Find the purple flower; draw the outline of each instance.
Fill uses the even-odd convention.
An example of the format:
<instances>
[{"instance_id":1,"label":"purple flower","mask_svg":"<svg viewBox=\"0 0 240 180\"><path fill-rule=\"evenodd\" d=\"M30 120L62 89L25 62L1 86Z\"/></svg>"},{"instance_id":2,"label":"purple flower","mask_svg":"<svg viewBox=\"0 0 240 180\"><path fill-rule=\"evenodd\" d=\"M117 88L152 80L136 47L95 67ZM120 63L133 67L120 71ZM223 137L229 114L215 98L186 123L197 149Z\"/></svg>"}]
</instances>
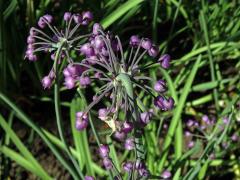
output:
<instances>
[{"instance_id":1,"label":"purple flower","mask_svg":"<svg viewBox=\"0 0 240 180\"><path fill-rule=\"evenodd\" d=\"M210 120L208 116L207 115L203 115L202 118L202 119L206 124L210 124Z\"/></svg>"},{"instance_id":2,"label":"purple flower","mask_svg":"<svg viewBox=\"0 0 240 180\"><path fill-rule=\"evenodd\" d=\"M146 167L139 169L138 172L140 176L144 177L148 177L150 174Z\"/></svg>"},{"instance_id":3,"label":"purple flower","mask_svg":"<svg viewBox=\"0 0 240 180\"><path fill-rule=\"evenodd\" d=\"M98 118L104 121L107 119L108 112L109 112L107 108L101 108L100 110L99 108L98 114Z\"/></svg>"},{"instance_id":4,"label":"purple flower","mask_svg":"<svg viewBox=\"0 0 240 180\"><path fill-rule=\"evenodd\" d=\"M37 35L37 32L33 29L35 28L31 27L29 32L30 36L32 36Z\"/></svg>"},{"instance_id":5,"label":"purple flower","mask_svg":"<svg viewBox=\"0 0 240 180\"><path fill-rule=\"evenodd\" d=\"M100 36L96 36L94 39L94 47L99 50L101 50L105 45L105 44L103 40Z\"/></svg>"},{"instance_id":6,"label":"purple flower","mask_svg":"<svg viewBox=\"0 0 240 180\"><path fill-rule=\"evenodd\" d=\"M53 17L51 15L47 14L43 16L44 20L46 20L50 25L52 23L53 19Z\"/></svg>"},{"instance_id":7,"label":"purple flower","mask_svg":"<svg viewBox=\"0 0 240 180\"><path fill-rule=\"evenodd\" d=\"M127 172L131 172L133 169L133 162L129 161L128 162L124 162L122 166L123 166L123 170Z\"/></svg>"},{"instance_id":8,"label":"purple flower","mask_svg":"<svg viewBox=\"0 0 240 180\"><path fill-rule=\"evenodd\" d=\"M64 19L63 17L64 21L67 21L65 22L69 21L72 15L70 12L65 12L64 15Z\"/></svg>"},{"instance_id":9,"label":"purple flower","mask_svg":"<svg viewBox=\"0 0 240 180\"><path fill-rule=\"evenodd\" d=\"M76 123L75 126L77 130L81 131L85 129L86 129L86 128L88 125L88 120L84 119L76 119Z\"/></svg>"},{"instance_id":10,"label":"purple flower","mask_svg":"<svg viewBox=\"0 0 240 180\"><path fill-rule=\"evenodd\" d=\"M139 37L137 35L133 35L132 37L131 35L130 41L130 45L134 47L135 47L139 45L140 41Z\"/></svg>"},{"instance_id":11,"label":"purple flower","mask_svg":"<svg viewBox=\"0 0 240 180\"><path fill-rule=\"evenodd\" d=\"M106 156L103 160L103 164L107 170L109 170L113 168L112 161L108 158Z\"/></svg>"},{"instance_id":12,"label":"purple flower","mask_svg":"<svg viewBox=\"0 0 240 180\"><path fill-rule=\"evenodd\" d=\"M166 54L164 55L163 55L159 58L158 62L162 64L161 65L164 69L168 69L170 66L170 62L171 60L170 55Z\"/></svg>"},{"instance_id":13,"label":"purple flower","mask_svg":"<svg viewBox=\"0 0 240 180\"><path fill-rule=\"evenodd\" d=\"M153 114L152 110L149 110L151 111L141 113L140 115L140 119L143 124L146 125L149 123L150 123L150 118L151 118Z\"/></svg>"},{"instance_id":14,"label":"purple flower","mask_svg":"<svg viewBox=\"0 0 240 180\"><path fill-rule=\"evenodd\" d=\"M52 84L52 79L48 76L50 75L46 76L42 79L41 83L42 81L42 85L44 89L48 88L49 89L50 88Z\"/></svg>"},{"instance_id":15,"label":"purple flower","mask_svg":"<svg viewBox=\"0 0 240 180\"><path fill-rule=\"evenodd\" d=\"M28 48L25 54L28 58L29 55L33 55L33 49L32 48Z\"/></svg>"},{"instance_id":16,"label":"purple flower","mask_svg":"<svg viewBox=\"0 0 240 180\"><path fill-rule=\"evenodd\" d=\"M114 134L114 136L117 140L121 141L125 141L124 140L126 137L126 133L122 131L116 131Z\"/></svg>"},{"instance_id":17,"label":"purple flower","mask_svg":"<svg viewBox=\"0 0 240 180\"><path fill-rule=\"evenodd\" d=\"M190 141L187 146L189 147L187 148L192 148L194 145L195 144L194 141Z\"/></svg>"},{"instance_id":18,"label":"purple flower","mask_svg":"<svg viewBox=\"0 0 240 180\"><path fill-rule=\"evenodd\" d=\"M106 145L102 145L104 144L100 145L99 149L99 153L102 158L108 157L109 155L110 150L108 146Z\"/></svg>"},{"instance_id":19,"label":"purple flower","mask_svg":"<svg viewBox=\"0 0 240 180\"><path fill-rule=\"evenodd\" d=\"M73 17L74 22L77 24L83 23L82 22L82 16L79 14L74 14Z\"/></svg>"},{"instance_id":20,"label":"purple flower","mask_svg":"<svg viewBox=\"0 0 240 180\"><path fill-rule=\"evenodd\" d=\"M164 80L159 80L155 83L154 88L154 90L160 93L162 93L166 91L166 84Z\"/></svg>"},{"instance_id":21,"label":"purple flower","mask_svg":"<svg viewBox=\"0 0 240 180\"><path fill-rule=\"evenodd\" d=\"M36 61L37 60L37 56L33 54L30 54L27 56L30 61Z\"/></svg>"},{"instance_id":22,"label":"purple flower","mask_svg":"<svg viewBox=\"0 0 240 180\"><path fill-rule=\"evenodd\" d=\"M89 11L85 11L87 12L83 12L82 15L82 24L84 25L88 25L91 20L92 22L93 16L93 14Z\"/></svg>"},{"instance_id":23,"label":"purple flower","mask_svg":"<svg viewBox=\"0 0 240 180\"><path fill-rule=\"evenodd\" d=\"M229 122L229 118L228 117L224 117L223 119L223 123L226 124L230 123Z\"/></svg>"},{"instance_id":24,"label":"purple flower","mask_svg":"<svg viewBox=\"0 0 240 180\"><path fill-rule=\"evenodd\" d=\"M194 121L190 119L190 120L187 121L187 125L188 127L192 127L194 125Z\"/></svg>"},{"instance_id":25,"label":"purple flower","mask_svg":"<svg viewBox=\"0 0 240 180\"><path fill-rule=\"evenodd\" d=\"M84 180L94 180L96 179L92 176L85 176Z\"/></svg>"},{"instance_id":26,"label":"purple flower","mask_svg":"<svg viewBox=\"0 0 240 180\"><path fill-rule=\"evenodd\" d=\"M87 57L94 56L95 54L94 50L90 43L85 43L87 44L82 45L80 49L80 52Z\"/></svg>"},{"instance_id":27,"label":"purple flower","mask_svg":"<svg viewBox=\"0 0 240 180\"><path fill-rule=\"evenodd\" d=\"M199 123L196 121L195 123L194 121L194 126L197 127L199 127Z\"/></svg>"},{"instance_id":28,"label":"purple flower","mask_svg":"<svg viewBox=\"0 0 240 180\"><path fill-rule=\"evenodd\" d=\"M38 25L39 27L43 29L44 28L46 28L44 27L48 24L47 23L51 24L53 20L53 17L52 16L47 14L48 15L45 15L39 18Z\"/></svg>"},{"instance_id":29,"label":"purple flower","mask_svg":"<svg viewBox=\"0 0 240 180\"><path fill-rule=\"evenodd\" d=\"M237 141L238 140L238 136L239 135L235 134L231 136L231 140L233 141Z\"/></svg>"},{"instance_id":30,"label":"purple flower","mask_svg":"<svg viewBox=\"0 0 240 180\"><path fill-rule=\"evenodd\" d=\"M161 96L157 96L159 97L156 97L154 101L154 105L161 109L161 110L165 111L173 109L174 105L174 101L172 97L166 98Z\"/></svg>"},{"instance_id":31,"label":"purple flower","mask_svg":"<svg viewBox=\"0 0 240 180\"><path fill-rule=\"evenodd\" d=\"M81 111L79 112L77 112L76 115L76 125L75 123L76 129L80 131L85 129L88 125L88 118L87 114Z\"/></svg>"},{"instance_id":32,"label":"purple flower","mask_svg":"<svg viewBox=\"0 0 240 180\"><path fill-rule=\"evenodd\" d=\"M128 133L130 133L132 131L133 127L133 123L125 121L123 124L122 131L127 134Z\"/></svg>"},{"instance_id":33,"label":"purple flower","mask_svg":"<svg viewBox=\"0 0 240 180\"><path fill-rule=\"evenodd\" d=\"M94 77L98 79L102 77L102 73L98 72L97 71L94 75Z\"/></svg>"},{"instance_id":34,"label":"purple flower","mask_svg":"<svg viewBox=\"0 0 240 180\"><path fill-rule=\"evenodd\" d=\"M69 72L68 68L65 68L63 71L63 76L64 74L65 78L67 77L71 77L71 73Z\"/></svg>"},{"instance_id":35,"label":"purple flower","mask_svg":"<svg viewBox=\"0 0 240 180\"><path fill-rule=\"evenodd\" d=\"M163 171L163 173L161 175L162 178L165 179L169 179L171 176L171 172L167 170Z\"/></svg>"},{"instance_id":36,"label":"purple flower","mask_svg":"<svg viewBox=\"0 0 240 180\"><path fill-rule=\"evenodd\" d=\"M80 85L84 88L91 83L91 79L87 76L83 77L81 76L79 79Z\"/></svg>"},{"instance_id":37,"label":"purple flower","mask_svg":"<svg viewBox=\"0 0 240 180\"><path fill-rule=\"evenodd\" d=\"M92 30L93 35L99 35L99 30L103 30L103 28L99 23L95 23L93 26L93 32Z\"/></svg>"},{"instance_id":38,"label":"purple flower","mask_svg":"<svg viewBox=\"0 0 240 180\"><path fill-rule=\"evenodd\" d=\"M148 54L152 57L156 57L157 56L159 52L157 47L154 45L148 50Z\"/></svg>"},{"instance_id":39,"label":"purple flower","mask_svg":"<svg viewBox=\"0 0 240 180\"><path fill-rule=\"evenodd\" d=\"M68 88L66 89L71 89L75 87L75 79L71 77L66 77L64 80L64 85Z\"/></svg>"},{"instance_id":40,"label":"purple flower","mask_svg":"<svg viewBox=\"0 0 240 180\"><path fill-rule=\"evenodd\" d=\"M35 42L35 41L34 37L30 35L29 37L28 35L27 42L29 44L31 44Z\"/></svg>"},{"instance_id":41,"label":"purple flower","mask_svg":"<svg viewBox=\"0 0 240 180\"><path fill-rule=\"evenodd\" d=\"M125 149L129 150L133 150L135 146L134 139L135 138L128 138L127 140L126 138L125 145Z\"/></svg>"},{"instance_id":42,"label":"purple flower","mask_svg":"<svg viewBox=\"0 0 240 180\"><path fill-rule=\"evenodd\" d=\"M152 46L152 43L150 39L146 38L142 40L141 47L146 50L150 50Z\"/></svg>"},{"instance_id":43,"label":"purple flower","mask_svg":"<svg viewBox=\"0 0 240 180\"><path fill-rule=\"evenodd\" d=\"M185 131L185 135L186 137L190 137L191 135L192 134L188 131Z\"/></svg>"}]
</instances>

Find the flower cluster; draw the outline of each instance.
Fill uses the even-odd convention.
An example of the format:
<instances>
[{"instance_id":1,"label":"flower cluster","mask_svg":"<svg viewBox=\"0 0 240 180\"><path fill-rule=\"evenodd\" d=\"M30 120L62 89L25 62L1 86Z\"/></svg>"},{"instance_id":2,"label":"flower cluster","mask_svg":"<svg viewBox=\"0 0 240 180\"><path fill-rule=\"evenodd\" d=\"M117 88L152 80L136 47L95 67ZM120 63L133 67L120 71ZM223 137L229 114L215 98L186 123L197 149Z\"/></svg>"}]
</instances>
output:
<instances>
[{"instance_id":1,"label":"flower cluster","mask_svg":"<svg viewBox=\"0 0 240 180\"><path fill-rule=\"evenodd\" d=\"M28 46L25 57L31 61L37 61L36 53L40 51L50 53L54 62L53 66L48 75L42 79L43 89L50 88L56 78L60 77L61 72L64 78L64 85L68 90L77 87L85 88L94 83L94 90L96 93L92 98L92 102L82 111L76 113L76 129L80 131L84 130L88 125L88 115L90 110L97 104L105 98L108 102L108 106L103 107L98 110L98 118L103 122L108 124L117 140L124 143L125 149L130 150L137 149L136 129L141 135L145 126L150 123L154 113L154 109L140 108L137 104L143 104L138 96L142 92L151 97L154 101L154 106L164 111L171 110L174 106L174 102L173 98L165 96L167 88L166 82L159 78L152 88L153 79L147 75L145 70L156 64L166 69L170 67L170 56L166 54L157 58L159 51L156 45L148 38L141 38L136 35L131 36L129 43L129 51L124 52L120 38L114 35L110 32L105 32L102 26L98 23L93 24L92 33L80 35L79 27L88 25L93 17L91 12L88 11L81 14L73 14L67 11L62 18L65 23L65 27L59 30L53 25L53 17L50 15L41 16L38 22L39 29L32 26L27 42ZM143 160L138 157L134 162L129 161L123 163L123 168L127 173L136 170L139 176L149 177L149 172ZM106 145L101 145L99 149L99 153L105 168L111 170L114 166L109 155L109 147ZM72 51L77 52L81 61L74 61L71 56ZM47 28L53 34L49 35L41 30ZM124 114L124 118L119 116L120 113ZM90 179L93 177L87 176L85 179Z\"/></svg>"},{"instance_id":2,"label":"flower cluster","mask_svg":"<svg viewBox=\"0 0 240 180\"><path fill-rule=\"evenodd\" d=\"M92 21L93 17L92 13L90 11L86 11L81 14L73 14L69 12L66 12L63 17L65 24L60 30L55 26L53 24L54 19L51 15L47 14L39 18L38 25L39 28L33 27L30 30L29 35L27 39L28 46L26 51L25 56L29 61L37 61L37 53L40 52L51 53L50 57L55 61L56 58L58 58L54 64L60 64L66 56L67 62L71 64L72 60L69 53L73 50L79 50L79 44L81 39L91 36L91 34L86 34L80 35L79 27L88 25ZM77 69L80 67L71 67L66 68L64 75L65 75L65 84L67 88L73 88L74 80L76 73L81 73L81 70ZM55 77L56 70L54 66L53 67L49 74L42 79L42 84L44 88L50 88ZM50 31L49 33L44 32L43 30ZM61 49L58 55L57 50Z\"/></svg>"}]
</instances>

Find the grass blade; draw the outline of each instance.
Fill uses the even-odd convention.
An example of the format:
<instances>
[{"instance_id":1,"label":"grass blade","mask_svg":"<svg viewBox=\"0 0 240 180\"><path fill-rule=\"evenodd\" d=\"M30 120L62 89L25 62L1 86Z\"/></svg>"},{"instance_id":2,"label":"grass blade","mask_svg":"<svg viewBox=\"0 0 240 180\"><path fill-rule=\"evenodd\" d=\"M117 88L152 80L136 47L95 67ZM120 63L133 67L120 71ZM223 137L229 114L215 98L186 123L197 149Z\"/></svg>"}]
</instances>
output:
<instances>
[{"instance_id":1,"label":"grass blade","mask_svg":"<svg viewBox=\"0 0 240 180\"><path fill-rule=\"evenodd\" d=\"M104 28L107 28L108 27L118 19L121 17L131 9L133 8L144 1L145 0L129 0L123 4L109 15L104 19L101 23Z\"/></svg>"},{"instance_id":2,"label":"grass blade","mask_svg":"<svg viewBox=\"0 0 240 180\"><path fill-rule=\"evenodd\" d=\"M44 177L46 179L51 179L51 178L38 162L28 150L21 141L15 133L9 126L7 122L6 122L1 114L0 115L0 125L9 136L10 138L19 150L24 156L27 159L32 163L34 167L38 169L40 174L41 174L41 177Z\"/></svg>"},{"instance_id":3,"label":"grass blade","mask_svg":"<svg viewBox=\"0 0 240 180\"><path fill-rule=\"evenodd\" d=\"M169 148L171 144L176 128L181 117L181 114L183 110L186 100L190 90L192 84L200 63L201 59L201 55L200 55L195 63L189 76L184 87L182 94L179 99L178 105L175 110L173 118L172 118L170 126L165 139L163 147L163 151L161 161L160 159L159 169L161 172L167 157Z\"/></svg>"},{"instance_id":4,"label":"grass blade","mask_svg":"<svg viewBox=\"0 0 240 180\"><path fill-rule=\"evenodd\" d=\"M1 146L0 148L0 152L4 154L7 157L14 161L25 169L31 172L39 177L43 179L52 179L49 176L47 177L43 175L39 169L21 155L18 153L14 151L6 146Z\"/></svg>"}]
</instances>

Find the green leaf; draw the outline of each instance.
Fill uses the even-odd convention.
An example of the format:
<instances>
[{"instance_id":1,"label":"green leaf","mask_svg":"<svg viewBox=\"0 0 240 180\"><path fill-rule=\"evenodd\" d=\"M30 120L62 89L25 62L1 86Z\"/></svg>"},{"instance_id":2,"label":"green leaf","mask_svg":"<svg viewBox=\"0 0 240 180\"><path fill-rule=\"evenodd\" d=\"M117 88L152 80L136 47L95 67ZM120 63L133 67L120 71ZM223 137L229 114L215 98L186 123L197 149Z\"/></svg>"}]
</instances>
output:
<instances>
[{"instance_id":1,"label":"green leaf","mask_svg":"<svg viewBox=\"0 0 240 180\"><path fill-rule=\"evenodd\" d=\"M163 151L161 159L159 165L159 170L161 171L163 167L166 160L171 143L174 136L175 131L179 121L181 118L181 114L183 110L187 97L190 91L190 89L196 74L200 63L201 61L201 55L200 55L195 63L187 80L183 89L183 91L179 99L178 105L174 111L174 115L171 121L171 123L165 139L163 147Z\"/></svg>"},{"instance_id":2,"label":"green leaf","mask_svg":"<svg viewBox=\"0 0 240 180\"><path fill-rule=\"evenodd\" d=\"M14 161L25 169L31 172L39 177L43 179L52 179L48 176L44 176L40 170L35 165L18 153L14 151L6 146L1 146L0 148L0 152L2 153L9 158Z\"/></svg>"},{"instance_id":3,"label":"green leaf","mask_svg":"<svg viewBox=\"0 0 240 180\"><path fill-rule=\"evenodd\" d=\"M81 132L77 131L75 125L75 115L78 110L83 110L83 109L85 106L84 100L83 100L79 98L72 100L70 108L71 126L75 146L77 151L78 159L81 168L82 170L84 166L86 166L88 174L89 175L94 176L93 167L92 169L91 163L92 165L92 160L89 147L86 130L85 130Z\"/></svg>"},{"instance_id":4,"label":"green leaf","mask_svg":"<svg viewBox=\"0 0 240 180\"><path fill-rule=\"evenodd\" d=\"M41 177L47 179L51 179L51 178L48 174L42 167L38 162L28 150L21 141L15 133L9 126L8 124L4 119L0 113L0 125L9 136L10 138L19 150L24 156L27 159L33 164L34 167L38 169L40 174L41 174Z\"/></svg>"},{"instance_id":5,"label":"green leaf","mask_svg":"<svg viewBox=\"0 0 240 180\"><path fill-rule=\"evenodd\" d=\"M129 0L123 4L109 15L104 19L101 23L104 28L107 28L108 27L121 17L131 9L133 8L144 1L145 0Z\"/></svg>"},{"instance_id":6,"label":"green leaf","mask_svg":"<svg viewBox=\"0 0 240 180\"><path fill-rule=\"evenodd\" d=\"M62 164L69 172L74 178L75 176L77 180L77 176L70 164L66 161L62 155L58 150L49 140L43 132L28 116L19 108L9 99L2 93L0 91L0 99L4 102L15 112L17 117L23 122L34 130L41 138L51 150L53 153Z\"/></svg>"}]
</instances>

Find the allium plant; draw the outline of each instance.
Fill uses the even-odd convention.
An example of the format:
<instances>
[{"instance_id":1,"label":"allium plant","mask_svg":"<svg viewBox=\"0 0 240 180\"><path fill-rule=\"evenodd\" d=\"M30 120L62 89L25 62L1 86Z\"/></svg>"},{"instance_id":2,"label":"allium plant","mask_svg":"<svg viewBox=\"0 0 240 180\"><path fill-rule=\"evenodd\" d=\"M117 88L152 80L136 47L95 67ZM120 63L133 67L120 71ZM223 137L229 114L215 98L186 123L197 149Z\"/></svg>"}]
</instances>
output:
<instances>
[{"instance_id":1,"label":"allium plant","mask_svg":"<svg viewBox=\"0 0 240 180\"><path fill-rule=\"evenodd\" d=\"M148 76L147 69L153 65L158 64L164 68L169 68L170 62L170 55L164 55L157 59L158 53L158 48L149 38L141 38L136 35L131 36L128 50L124 51L120 38L114 35L110 32L105 32L101 25L97 23L93 25L91 33L81 35L79 30L82 26L86 26L93 18L91 12L85 12L81 14L73 14L66 12L63 18L65 24L64 28L57 29L53 24L53 17L49 15L45 15L40 18L38 22L39 28L31 28L28 40L28 48L26 52L26 58L32 61L36 61L37 57L36 53L40 51L50 54L54 61L53 67L47 76L42 79L42 84L44 89L49 88L55 82L55 106L58 128L61 139L66 147L67 147L63 134L61 119L61 115L59 101L59 83L62 72L64 78L64 86L68 89L76 88L79 90L88 86L95 85L101 85L92 98L92 102L82 111L76 113L76 129L80 131L84 130L87 126L89 121L90 112L97 103L107 101L109 105L98 110L98 121L102 121L107 124L112 129L112 133L122 143L127 150L133 150L135 154L135 159L128 162L123 162L123 170L129 173L131 179L139 179L140 176L147 178L150 174L145 163L145 159L146 149L144 145L143 134L144 127L151 122L151 118L154 113L153 109L148 109L144 106L139 97L139 94L142 90L146 96L151 96L153 100L153 105L163 111L171 110L174 106L174 102L173 98L165 96L167 87L165 81L160 79L156 82ZM108 145L101 145L98 141L99 147L99 153L104 166L108 170L118 171L109 155L109 150ZM76 51L83 60L75 62L71 56L71 51ZM43 32L47 26L51 34L47 36L47 32ZM119 118L120 113L125 114L123 119ZM77 168L75 160L71 159L73 164ZM147 59L152 59L153 63L149 63ZM121 179L121 175L119 171L117 176ZM93 126L91 126L94 132L97 133ZM67 154L71 157L70 150ZM83 178L81 171L79 175Z\"/></svg>"}]
</instances>

